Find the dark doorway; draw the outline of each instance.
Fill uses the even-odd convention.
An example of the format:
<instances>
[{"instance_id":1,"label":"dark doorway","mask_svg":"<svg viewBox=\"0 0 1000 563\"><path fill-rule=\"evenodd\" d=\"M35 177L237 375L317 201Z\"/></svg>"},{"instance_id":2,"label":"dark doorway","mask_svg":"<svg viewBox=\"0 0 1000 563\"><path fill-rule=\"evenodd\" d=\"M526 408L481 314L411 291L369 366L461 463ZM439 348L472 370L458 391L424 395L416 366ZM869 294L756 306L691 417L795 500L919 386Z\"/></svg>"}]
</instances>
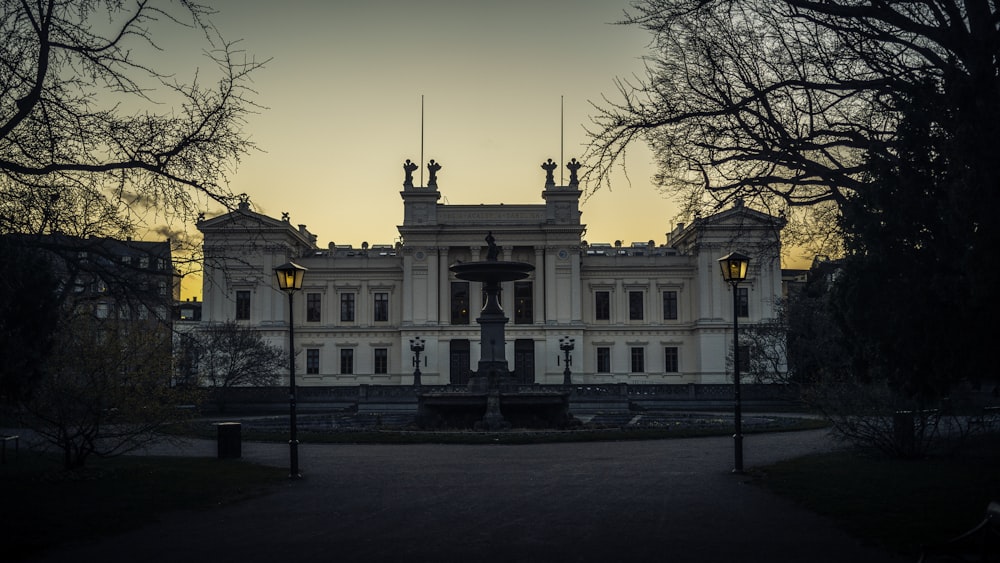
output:
<instances>
[{"instance_id":1,"label":"dark doorway","mask_svg":"<svg viewBox=\"0 0 1000 563\"><path fill-rule=\"evenodd\" d=\"M469 340L464 339L450 341L450 383L454 385L467 385L471 376L470 359L470 344Z\"/></svg>"},{"instance_id":2,"label":"dark doorway","mask_svg":"<svg viewBox=\"0 0 1000 563\"><path fill-rule=\"evenodd\" d=\"M516 339L514 349L514 373L517 383L522 384L533 384L535 380L534 361L535 363L535 342L531 339Z\"/></svg>"}]
</instances>

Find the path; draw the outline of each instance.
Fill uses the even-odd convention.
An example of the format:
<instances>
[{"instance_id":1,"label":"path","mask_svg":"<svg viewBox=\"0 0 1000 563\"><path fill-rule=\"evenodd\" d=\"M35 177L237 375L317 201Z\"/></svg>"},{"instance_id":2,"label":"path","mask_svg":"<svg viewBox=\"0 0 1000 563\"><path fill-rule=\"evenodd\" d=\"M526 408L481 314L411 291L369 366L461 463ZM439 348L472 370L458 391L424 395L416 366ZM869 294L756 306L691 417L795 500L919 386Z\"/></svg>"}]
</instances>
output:
<instances>
[{"instance_id":1,"label":"path","mask_svg":"<svg viewBox=\"0 0 1000 563\"><path fill-rule=\"evenodd\" d=\"M303 480L284 483L274 494L209 511L169 514L156 524L116 537L52 552L39 561L164 562L395 562L665 562L672 563L730 561L753 562L867 563L899 561L840 532L829 521L746 482L746 477L731 474L732 441L729 437L667 440L512 446L424 445L301 445L300 454ZM825 431L749 435L745 443L747 468L833 447ZM264 464L287 466L288 445L244 443L243 458ZM198 439L184 448L157 452L214 456L215 443Z\"/></svg>"}]
</instances>

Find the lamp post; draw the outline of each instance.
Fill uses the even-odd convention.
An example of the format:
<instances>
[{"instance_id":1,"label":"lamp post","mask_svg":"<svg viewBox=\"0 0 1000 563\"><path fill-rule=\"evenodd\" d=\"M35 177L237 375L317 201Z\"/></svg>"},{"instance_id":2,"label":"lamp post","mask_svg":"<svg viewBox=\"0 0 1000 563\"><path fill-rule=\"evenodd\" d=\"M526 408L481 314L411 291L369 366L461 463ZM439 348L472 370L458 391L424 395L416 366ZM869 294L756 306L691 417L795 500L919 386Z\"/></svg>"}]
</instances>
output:
<instances>
[{"instance_id":1,"label":"lamp post","mask_svg":"<svg viewBox=\"0 0 1000 563\"><path fill-rule=\"evenodd\" d=\"M737 285L746 279L750 257L738 252L733 252L719 259L724 280L731 285L733 294L733 346L734 420L735 431L734 438L734 473L743 473L743 458L742 411L740 387L741 379L740 368L738 326L739 308Z\"/></svg>"},{"instance_id":2,"label":"lamp post","mask_svg":"<svg viewBox=\"0 0 1000 563\"><path fill-rule=\"evenodd\" d=\"M420 354L425 350L425 344L421 337L418 336L413 339L410 339L410 349L414 354L412 361L414 368L414 375L413 386L421 386L420 358Z\"/></svg>"},{"instance_id":3,"label":"lamp post","mask_svg":"<svg viewBox=\"0 0 1000 563\"><path fill-rule=\"evenodd\" d=\"M572 360L570 353L575 347L575 339L570 338L566 337L560 338L559 343L560 348L564 353L564 370L563 372L564 378L563 385L572 385L570 365Z\"/></svg>"},{"instance_id":4,"label":"lamp post","mask_svg":"<svg viewBox=\"0 0 1000 563\"><path fill-rule=\"evenodd\" d=\"M294 332L293 293L301 289L304 276L304 273L307 269L292 262L289 262L274 268L279 288L288 294L289 306L289 393L290 415L290 437L289 441L290 451L290 478L300 478L298 462L298 450L296 404Z\"/></svg>"}]
</instances>

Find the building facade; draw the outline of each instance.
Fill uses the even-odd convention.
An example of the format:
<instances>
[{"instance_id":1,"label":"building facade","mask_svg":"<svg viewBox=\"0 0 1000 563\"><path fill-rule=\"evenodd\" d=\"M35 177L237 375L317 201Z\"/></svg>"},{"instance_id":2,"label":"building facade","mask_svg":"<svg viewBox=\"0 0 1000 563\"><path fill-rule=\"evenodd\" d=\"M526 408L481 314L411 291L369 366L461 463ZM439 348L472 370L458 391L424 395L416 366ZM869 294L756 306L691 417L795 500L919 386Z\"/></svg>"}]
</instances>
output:
<instances>
[{"instance_id":1,"label":"building facade","mask_svg":"<svg viewBox=\"0 0 1000 563\"><path fill-rule=\"evenodd\" d=\"M749 277L738 289L740 321L750 323L776 316L775 303L781 295L780 232L785 220L740 205L674 228L663 242L587 244L579 206L581 193L573 167L569 186L554 185L551 161L539 204L444 205L433 172L426 187L413 186L410 167L400 193L404 208L399 241L392 245L317 246L317 237L303 225L293 225L286 214L281 220L254 212L246 199L231 213L198 222L204 237L205 268L202 323L216 323L234 319L258 328L276 345L288 347L288 297L276 287L273 268L290 260L308 268L302 290L294 295L296 372L299 385L412 384L414 368L410 342L418 337L425 343L420 366L422 384L465 384L480 360L480 331L475 319L484 299L478 283L459 280L448 269L453 263L486 260L486 235L491 232L500 248L499 260L525 262L535 267L528 279L502 284L501 303L508 317L505 354L517 380L524 383L557 384L564 382L564 353L559 340L572 338L571 368L573 384L650 384L727 383L727 357L732 339L733 294L730 286L723 281L717 260L735 249L752 257Z\"/></svg>"}]
</instances>

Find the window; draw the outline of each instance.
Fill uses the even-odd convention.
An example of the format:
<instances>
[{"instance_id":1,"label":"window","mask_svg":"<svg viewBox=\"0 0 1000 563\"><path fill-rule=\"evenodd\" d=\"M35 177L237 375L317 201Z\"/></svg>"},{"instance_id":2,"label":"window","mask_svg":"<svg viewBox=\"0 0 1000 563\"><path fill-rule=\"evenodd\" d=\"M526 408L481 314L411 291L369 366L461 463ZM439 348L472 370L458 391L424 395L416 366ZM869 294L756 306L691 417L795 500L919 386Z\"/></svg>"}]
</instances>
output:
<instances>
[{"instance_id":1,"label":"window","mask_svg":"<svg viewBox=\"0 0 1000 563\"><path fill-rule=\"evenodd\" d=\"M161 296L166 296L167 294L167 284L165 281L162 281L158 282L158 294Z\"/></svg>"},{"instance_id":2,"label":"window","mask_svg":"<svg viewBox=\"0 0 1000 563\"><path fill-rule=\"evenodd\" d=\"M306 322L320 322L321 320L322 293L306 293Z\"/></svg>"},{"instance_id":3,"label":"window","mask_svg":"<svg viewBox=\"0 0 1000 563\"><path fill-rule=\"evenodd\" d=\"M674 373L679 372L679 362L678 347L665 347L665 356L664 371L667 373Z\"/></svg>"},{"instance_id":4,"label":"window","mask_svg":"<svg viewBox=\"0 0 1000 563\"><path fill-rule=\"evenodd\" d=\"M340 363L341 365L340 374L354 374L354 361L353 354L354 350L351 348L345 348L340 350Z\"/></svg>"},{"instance_id":5,"label":"window","mask_svg":"<svg viewBox=\"0 0 1000 563\"><path fill-rule=\"evenodd\" d=\"M640 347L633 347L630 352L631 358L631 373L642 373L645 371L644 364L644 348Z\"/></svg>"},{"instance_id":6,"label":"window","mask_svg":"<svg viewBox=\"0 0 1000 563\"><path fill-rule=\"evenodd\" d=\"M469 282L451 282L451 324L469 324Z\"/></svg>"},{"instance_id":7,"label":"window","mask_svg":"<svg viewBox=\"0 0 1000 563\"><path fill-rule=\"evenodd\" d=\"M532 282L514 282L514 324L531 324L534 322L533 315L533 289Z\"/></svg>"},{"instance_id":8,"label":"window","mask_svg":"<svg viewBox=\"0 0 1000 563\"><path fill-rule=\"evenodd\" d=\"M98 303L96 306L96 317L100 319L107 319L109 315L109 305L106 303Z\"/></svg>"},{"instance_id":9,"label":"window","mask_svg":"<svg viewBox=\"0 0 1000 563\"><path fill-rule=\"evenodd\" d=\"M161 258L158 258L156 262L156 269L161 271L165 269L165 260Z\"/></svg>"},{"instance_id":10,"label":"window","mask_svg":"<svg viewBox=\"0 0 1000 563\"><path fill-rule=\"evenodd\" d=\"M355 318L355 293L343 293L341 296L341 309L340 320L343 322L354 322Z\"/></svg>"},{"instance_id":11,"label":"window","mask_svg":"<svg viewBox=\"0 0 1000 563\"><path fill-rule=\"evenodd\" d=\"M149 267L149 257L145 256L141 256L139 260L139 268L144 269L148 269Z\"/></svg>"},{"instance_id":12,"label":"window","mask_svg":"<svg viewBox=\"0 0 1000 563\"><path fill-rule=\"evenodd\" d=\"M236 320L250 320L250 303L251 292L247 290L240 290L236 292Z\"/></svg>"},{"instance_id":13,"label":"window","mask_svg":"<svg viewBox=\"0 0 1000 563\"><path fill-rule=\"evenodd\" d=\"M611 356L609 347L597 347L597 373L611 373Z\"/></svg>"},{"instance_id":14,"label":"window","mask_svg":"<svg viewBox=\"0 0 1000 563\"><path fill-rule=\"evenodd\" d=\"M126 265L130 265L132 260L131 261L132 257L129 255L123 255L122 254L121 259L122 264Z\"/></svg>"},{"instance_id":15,"label":"window","mask_svg":"<svg viewBox=\"0 0 1000 563\"><path fill-rule=\"evenodd\" d=\"M610 291L597 291L595 294L595 320L610 320Z\"/></svg>"},{"instance_id":16,"label":"window","mask_svg":"<svg viewBox=\"0 0 1000 563\"><path fill-rule=\"evenodd\" d=\"M644 316L643 293L640 291L631 291L628 293L629 301L629 320L643 320Z\"/></svg>"},{"instance_id":17,"label":"window","mask_svg":"<svg viewBox=\"0 0 1000 563\"><path fill-rule=\"evenodd\" d=\"M664 291L662 295L663 297L663 320L674 320L678 319L678 312L677 291Z\"/></svg>"},{"instance_id":18,"label":"window","mask_svg":"<svg viewBox=\"0 0 1000 563\"><path fill-rule=\"evenodd\" d=\"M389 293L374 293L374 308L373 313L375 322L385 322L389 321Z\"/></svg>"},{"instance_id":19,"label":"window","mask_svg":"<svg viewBox=\"0 0 1000 563\"><path fill-rule=\"evenodd\" d=\"M388 349L384 348L374 348L374 374L388 374Z\"/></svg>"},{"instance_id":20,"label":"window","mask_svg":"<svg viewBox=\"0 0 1000 563\"><path fill-rule=\"evenodd\" d=\"M319 374L320 360L320 349L311 348L306 350L306 374Z\"/></svg>"},{"instance_id":21,"label":"window","mask_svg":"<svg viewBox=\"0 0 1000 563\"><path fill-rule=\"evenodd\" d=\"M749 317L749 288L743 287L737 287L737 307L738 317Z\"/></svg>"}]
</instances>

